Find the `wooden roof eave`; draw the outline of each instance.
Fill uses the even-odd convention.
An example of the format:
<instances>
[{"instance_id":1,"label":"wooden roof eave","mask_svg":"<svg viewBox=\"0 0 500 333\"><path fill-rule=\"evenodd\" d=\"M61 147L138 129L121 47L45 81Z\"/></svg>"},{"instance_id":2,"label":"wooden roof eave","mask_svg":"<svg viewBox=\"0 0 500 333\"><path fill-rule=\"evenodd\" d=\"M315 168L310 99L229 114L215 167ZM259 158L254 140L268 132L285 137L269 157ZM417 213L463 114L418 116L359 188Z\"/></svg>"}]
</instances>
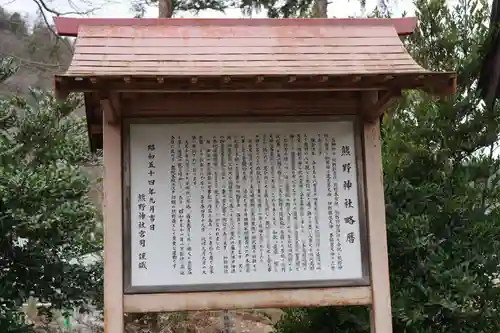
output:
<instances>
[{"instance_id":1,"label":"wooden roof eave","mask_svg":"<svg viewBox=\"0 0 500 333\"><path fill-rule=\"evenodd\" d=\"M268 76L256 74L252 75L188 76L130 76L126 75L108 76L94 76L90 74L74 75L56 75L56 90L71 92L104 92L108 91L129 92L175 92L179 93L196 92L226 92L259 91L263 92L284 91L349 91L382 90L398 91L409 89L420 89L435 95L446 95L452 93L456 90L456 74L452 72L421 72L413 73L346 74L338 75L284 75Z\"/></svg>"},{"instance_id":2,"label":"wooden roof eave","mask_svg":"<svg viewBox=\"0 0 500 333\"><path fill-rule=\"evenodd\" d=\"M86 114L88 121L88 132L92 151L102 148L102 108L99 102L108 96L117 87L109 86L105 92L101 89L96 89L100 81L97 80L93 83L88 80L88 90L77 88L69 90L74 91L83 91L85 96ZM370 122L379 118L401 95L403 88L396 86L380 86L369 89L358 90L360 106L359 105L360 115L364 121ZM453 73L439 73L442 75L432 75L418 80L412 85L417 89L423 90L433 94L446 95L453 93L455 91L456 77ZM136 92L140 94L142 92L164 92L164 90L140 90L135 87L135 90L128 90L131 92ZM441 86L436 85L436 78L445 84ZM433 82L433 87L426 86L426 82ZM376 99L370 98L376 93ZM181 91L185 93L191 91ZM64 80L60 83L64 84ZM105 80L101 83L105 84Z\"/></svg>"},{"instance_id":3,"label":"wooden roof eave","mask_svg":"<svg viewBox=\"0 0 500 333\"><path fill-rule=\"evenodd\" d=\"M282 99L273 112L284 112L287 107L295 107L294 92L337 92L336 99L347 91L352 102L357 95L360 104L349 112L358 112L368 121L375 119L406 89L420 89L432 94L443 95L453 93L456 88L456 73L432 73L418 65L406 52L398 36L411 33L416 23L416 19L386 20L376 19L350 20L329 19L321 20L233 20L187 19L147 20L72 19L55 23L59 34L73 34L79 38L72 63L66 74L55 76L56 94L63 96L70 92L85 92L88 121L95 126L102 126L102 101L117 93L143 93L156 92L181 94L190 93L226 93L245 93L292 92L291 97ZM226 48L215 58L199 48L199 41L192 41L197 36L210 36L203 46ZM241 63L239 55L247 54L244 48L261 47L250 63ZM102 130L89 128L93 149L100 145ZM320 55L317 60L312 56L303 61L300 56L305 52ZM303 27L298 36L289 30L299 25ZM158 44L173 54L157 51ZM292 42L294 38L307 37L305 41ZM247 25L257 28L248 33ZM225 38L226 34L233 40L230 44ZM138 54L142 57L130 58L130 54ZM332 112L328 105L323 111ZM192 55L187 61L184 54Z\"/></svg>"},{"instance_id":4,"label":"wooden roof eave","mask_svg":"<svg viewBox=\"0 0 500 333\"><path fill-rule=\"evenodd\" d=\"M439 73L430 72L425 75L420 74L390 75L347 75L343 77L344 81L344 86L336 86L339 82L338 77L320 76L291 76L273 77L273 82L284 86L278 91L307 91L307 83L321 83L312 86L318 91L350 90L359 92L360 108L360 116L366 121L372 121L378 119L401 95L402 90L409 89L419 89L435 95L446 95L456 92L456 74L451 72ZM149 77L80 77L76 80L70 76L58 76L56 87L56 91L81 92L85 93L86 114L89 124L89 136L93 152L102 146L102 121L100 100L107 98L114 92L134 92L138 93L157 92L175 92L179 93L200 92L255 92L274 92L272 86L266 90L266 76L239 77L238 80L247 79L247 83L253 83L253 86L243 90L231 85L231 81L223 77L213 78L203 78L195 80L191 77L177 78L185 81L185 85L190 85L192 89L168 89L164 85L166 80ZM206 86L198 85L209 79L220 81L225 85L225 89L199 90ZM373 85L375 78L379 85ZM373 103L372 95L376 96ZM351 85L345 85L348 81Z\"/></svg>"}]
</instances>

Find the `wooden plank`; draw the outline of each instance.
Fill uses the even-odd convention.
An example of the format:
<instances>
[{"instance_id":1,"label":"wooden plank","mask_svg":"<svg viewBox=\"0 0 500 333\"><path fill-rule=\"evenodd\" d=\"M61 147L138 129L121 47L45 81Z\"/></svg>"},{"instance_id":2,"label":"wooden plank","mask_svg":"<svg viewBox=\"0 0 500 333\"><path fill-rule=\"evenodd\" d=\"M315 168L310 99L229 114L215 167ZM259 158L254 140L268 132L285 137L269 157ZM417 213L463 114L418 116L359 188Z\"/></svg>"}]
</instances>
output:
<instances>
[{"instance_id":1,"label":"wooden plank","mask_svg":"<svg viewBox=\"0 0 500 333\"><path fill-rule=\"evenodd\" d=\"M296 76L296 81L289 83L288 76L282 73L275 75L266 75L261 83L256 81L260 76L253 74L247 74L232 76L229 83L225 84L220 75L216 73L211 73L205 76L194 76L198 79L196 84L192 84L190 75L165 76L160 75L163 81L159 83L157 74L144 74L140 76L131 76L131 81L126 81L122 72L103 77L99 77L96 83L91 83L88 77L94 75L78 73L73 76L57 76L62 79L61 85L68 91L93 92L112 90L129 93L134 92L192 93L194 92L215 93L259 92L265 91L270 93L281 92L291 92L350 91L404 89L416 89L436 87L436 90L447 88L452 82L453 73L437 73L417 71L412 71L397 73L387 71L379 73L369 73L329 75L327 80L320 80L324 75L313 76L309 73ZM395 76L390 80L384 80L387 75Z\"/></svg>"},{"instance_id":2,"label":"wooden plank","mask_svg":"<svg viewBox=\"0 0 500 333\"><path fill-rule=\"evenodd\" d=\"M356 108L337 108L333 107L329 109L323 108L300 108L288 109L284 108L274 109L242 109L236 110L227 108L220 110L210 110L202 113L200 110L187 110L183 112L176 109L154 110L149 110L135 111L128 113L125 117L135 118L139 117L144 118L194 118L202 116L207 117L239 117L243 116L248 117L268 117L279 116L283 117L288 116L319 116L342 115L355 115Z\"/></svg>"},{"instance_id":3,"label":"wooden plank","mask_svg":"<svg viewBox=\"0 0 500 333\"><path fill-rule=\"evenodd\" d=\"M133 27L113 26L83 26L79 33L79 37L90 38L130 38L153 39L159 38L168 39L178 39L178 38L199 40L207 38L246 39L275 38L273 37L286 38L352 38L375 37L389 37L398 36L393 27L387 26L371 27L368 30L366 27L318 26L312 27L302 26L300 30L284 26L264 27L234 26L208 26L204 27L196 26L185 27L165 26Z\"/></svg>"},{"instance_id":4,"label":"wooden plank","mask_svg":"<svg viewBox=\"0 0 500 333\"><path fill-rule=\"evenodd\" d=\"M358 106L357 101L349 94L340 94L329 91L327 92L314 92L289 94L271 93L233 93L224 95L209 93L194 93L174 94L164 93L158 94L152 93L135 100L125 102L124 117L181 117L242 116L303 115L324 115L355 114Z\"/></svg>"},{"instance_id":5,"label":"wooden plank","mask_svg":"<svg viewBox=\"0 0 500 333\"><path fill-rule=\"evenodd\" d=\"M291 75L318 75L363 74L386 74L409 73L426 73L422 68L415 66L401 65L403 66L393 66L349 67L334 68L330 67L287 67L283 66L275 67L257 67L251 68L237 67L199 68L192 68L188 67L182 68L165 68L143 67L95 67L91 66L81 67L72 67L68 70L67 74L74 76L118 76L136 76L134 75L143 76L195 76L248 75L278 75L282 76Z\"/></svg>"},{"instance_id":6,"label":"wooden plank","mask_svg":"<svg viewBox=\"0 0 500 333\"><path fill-rule=\"evenodd\" d=\"M237 54L241 55L252 54L293 54L297 55L306 54L316 54L320 53L327 54L348 54L363 53L367 54L374 53L392 53L404 51L403 45L377 46L330 46L326 45L322 46L299 46L295 47L285 46L269 47L263 46L245 47L221 46L216 49L217 54ZM75 50L75 54L126 54L132 57L136 55L159 55L176 54L180 55L191 54L214 54L214 49L210 47L205 47L175 48L168 46L159 46L155 47L123 47L109 46L105 47L87 46L77 46Z\"/></svg>"},{"instance_id":7,"label":"wooden plank","mask_svg":"<svg viewBox=\"0 0 500 333\"><path fill-rule=\"evenodd\" d=\"M181 72L185 73L196 72L212 72L220 70L235 70L243 73L246 71L255 72L259 69L268 70L278 69L279 71L286 70L297 70L301 72L307 71L311 69L324 71L335 72L343 70L349 72L358 68L370 70L371 69L383 69L417 68L426 73L424 69L415 63L405 64L396 64L380 62L376 62L369 64L356 63L351 63L335 65L320 64L295 62L259 62L256 64L247 64L227 65L221 61L218 65L214 62L213 66L207 62L196 66L197 63L179 63L173 66L168 63L159 63L155 66L147 65L137 65L132 62L127 65L126 63L119 63L107 62L107 64L96 63L92 65L72 65L71 68L98 69L115 69L119 70L128 69L160 72L165 69L171 70L176 68L175 72Z\"/></svg>"},{"instance_id":8,"label":"wooden plank","mask_svg":"<svg viewBox=\"0 0 500 333\"><path fill-rule=\"evenodd\" d=\"M103 204L104 226L104 333L123 333L124 328L123 311L123 278L122 223L122 181L121 176L122 172L121 155L121 125L110 125L110 119L106 118L111 112L103 112L103 154L104 176L104 199Z\"/></svg>"},{"instance_id":9,"label":"wooden plank","mask_svg":"<svg viewBox=\"0 0 500 333\"><path fill-rule=\"evenodd\" d=\"M365 159L366 192L367 200L366 206L367 210L369 237L370 267L371 273L372 297L373 303L371 309L370 317L372 333L392 333L392 320L387 242L387 237L385 215L385 209L381 153L380 130L380 124L378 118L372 122L365 122L363 126L363 140ZM376 95L372 94L376 105Z\"/></svg>"},{"instance_id":10,"label":"wooden plank","mask_svg":"<svg viewBox=\"0 0 500 333\"><path fill-rule=\"evenodd\" d=\"M350 94L341 94L329 92L313 93L302 93L298 92L290 96L290 93L268 93L264 94L254 93L237 93L227 94L222 97L220 94L206 93L197 93L175 94L164 93L160 94L150 94L129 102L127 110L173 110L197 112L210 112L210 110L231 109L246 109L251 110L255 108L272 110L276 108L291 109L295 108L334 107L351 109L358 106L357 100ZM210 108L205 107L210 104Z\"/></svg>"},{"instance_id":11,"label":"wooden plank","mask_svg":"<svg viewBox=\"0 0 500 333\"><path fill-rule=\"evenodd\" d=\"M265 91L270 93L279 92L292 92L333 91L411 89L419 89L424 87L440 89L446 88L452 83L451 79L457 74L451 73L437 73L421 71L411 71L396 73L389 70L385 72L368 73L329 75L327 80L320 80L324 75L313 76L310 72L296 76L296 81L289 83L288 76L283 73L275 75L265 75L263 81L257 82L259 76L252 73L232 76L230 82L226 84L218 73L210 73L206 76L198 75L196 84L192 84L191 75L182 74L175 76L168 76L160 75L163 80L162 84L158 82L159 75L155 73L129 77L131 81L126 81L122 72L113 73L108 76L99 77L96 83L92 83L88 78L94 74L77 73L71 76L59 76L61 87L69 91L90 92L113 90L123 92L168 92L177 93L210 92L225 93ZM387 75L394 76L392 80L386 80Z\"/></svg>"},{"instance_id":12,"label":"wooden plank","mask_svg":"<svg viewBox=\"0 0 500 333\"><path fill-rule=\"evenodd\" d=\"M130 108L130 112L128 112L123 116L128 117L195 117L204 116L208 117L215 116L286 116L300 115L304 116L311 115L351 115L355 114L356 108L352 107L342 107L330 106L329 108L325 106L315 106L307 107L299 106L291 108L282 107L278 108L266 108L257 106L253 108L246 107L236 108L233 104L217 108L213 105L209 108L202 108L201 106L196 109L189 109L184 105L177 107L168 107L161 109L144 109Z\"/></svg>"},{"instance_id":13,"label":"wooden plank","mask_svg":"<svg viewBox=\"0 0 500 333\"><path fill-rule=\"evenodd\" d=\"M124 295L124 308L126 312L157 312L180 311L210 310L256 308L276 308L322 306L359 305L367 305L371 303L371 287L345 287L343 288L330 288L298 289L243 291L212 292L174 293Z\"/></svg>"},{"instance_id":14,"label":"wooden plank","mask_svg":"<svg viewBox=\"0 0 500 333\"><path fill-rule=\"evenodd\" d=\"M370 46L374 47L383 46L400 46L401 42L395 32L392 37L359 37L355 38L349 37L325 38L286 38L269 36L264 38L216 38L212 37L200 38L166 38L162 37L154 38L142 38L104 37L80 37L76 42L77 47L86 46L107 47L111 46L116 47L156 47L160 46L167 47L195 48L237 47L297 47L322 46L326 45L333 46Z\"/></svg>"},{"instance_id":15,"label":"wooden plank","mask_svg":"<svg viewBox=\"0 0 500 333\"><path fill-rule=\"evenodd\" d=\"M219 75L225 75L248 74L246 75L263 74L290 75L297 74L339 74L362 73L369 74L373 72L378 72L387 73L411 70L415 72L419 70L424 74L427 72L417 65L398 65L384 64L360 66L306 66L302 66L298 64L294 66L286 66L281 63L274 66L254 66L250 67L232 66L212 66L198 67L186 65L184 66L136 66L132 65L128 66L72 66L68 73L72 73L76 69L90 73L107 73L105 72L113 73L117 72L125 75L130 73L135 74L148 73L170 75L205 75L211 75L215 73L222 73Z\"/></svg>"},{"instance_id":16,"label":"wooden plank","mask_svg":"<svg viewBox=\"0 0 500 333\"><path fill-rule=\"evenodd\" d=\"M145 19L123 18L116 18L112 19L106 18L74 18L58 16L53 18L56 26L57 33L62 36L77 36L79 32L83 33L85 28L92 26L117 26L133 30L139 27L152 27L156 26L181 28L194 26L206 28L211 26L222 27L239 27L244 26L246 30L252 30L261 27L283 27L281 33L287 32L296 36L309 27L323 27L327 28L334 27L371 29L375 27L389 27L395 29L398 35L407 35L412 33L416 26L417 21L415 17L396 18L388 19L370 18L354 19L350 18L336 19L320 19L316 18L312 19L283 19L279 20L273 19L195 19L177 18L161 19L149 18Z\"/></svg>"},{"instance_id":17,"label":"wooden plank","mask_svg":"<svg viewBox=\"0 0 500 333\"><path fill-rule=\"evenodd\" d=\"M73 61L130 61L132 60L136 62L141 61L242 61L242 54L221 54L217 53L203 54L155 54L157 55L144 54L132 55L123 53L121 54L107 54L105 48L101 53L90 54L86 53L82 54L78 53L74 55ZM243 59L246 61L260 61L264 60L279 61L295 61L299 59L305 61L342 61L346 60L355 61L361 61L382 59L389 60L412 59L407 52L400 50L399 52L389 53L385 52L375 53L353 53L345 54L339 53L295 54L282 54L278 53L268 54L247 54Z\"/></svg>"},{"instance_id":18,"label":"wooden plank","mask_svg":"<svg viewBox=\"0 0 500 333\"><path fill-rule=\"evenodd\" d=\"M298 59L287 61L280 61L271 59L258 61L248 60L222 61L218 60L214 61L207 61L203 60L193 61L139 61L131 59L127 61L113 61L105 60L101 61L91 60L72 60L71 67L121 67L125 68L134 67L142 67L146 68L153 67L157 68L160 67L167 68L172 67L176 68L184 66L191 68L218 68L233 67L237 68L256 67L274 67L278 66L285 67L319 67L328 68L361 67L384 66L418 66L414 60L410 59L390 59L378 58L380 59L360 60L341 60L333 62L330 60L306 60Z\"/></svg>"}]
</instances>

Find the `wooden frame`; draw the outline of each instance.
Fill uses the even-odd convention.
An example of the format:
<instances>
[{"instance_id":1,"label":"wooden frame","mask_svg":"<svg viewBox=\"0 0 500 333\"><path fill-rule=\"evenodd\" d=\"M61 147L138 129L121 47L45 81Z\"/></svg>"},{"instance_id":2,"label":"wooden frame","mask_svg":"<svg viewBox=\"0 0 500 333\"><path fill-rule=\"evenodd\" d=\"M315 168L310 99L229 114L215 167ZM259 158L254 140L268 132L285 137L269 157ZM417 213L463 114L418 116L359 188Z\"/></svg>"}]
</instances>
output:
<instances>
[{"instance_id":1,"label":"wooden frame","mask_svg":"<svg viewBox=\"0 0 500 333\"><path fill-rule=\"evenodd\" d=\"M190 36L205 36L209 30L202 30L207 26L219 26L208 35L235 37L242 40L254 38L247 33L248 27L262 31L265 39L269 35L263 27L275 26L284 31L274 34L293 37L293 27L304 26L372 27L379 26L388 27L386 35L391 37L398 51L405 52L397 36L411 34L417 22L415 18L387 19L292 19L280 20L154 19L81 19L55 18L56 28L60 35L77 36L80 30L82 45L98 47L90 52L76 52L74 62L66 74L54 76L57 98L65 98L70 92L84 92L88 130L92 151L103 148L104 152L104 280L105 333L124 333L124 312L141 312L336 305L371 305L371 332L376 333L392 333L392 325L380 134L380 116L404 89L418 89L438 95L448 95L456 92L456 73L427 71L409 59L396 57L394 63L384 63L389 57L381 57L376 61L384 66L376 69L367 57L366 67L354 64L352 69L332 70L330 64L301 63L295 66L277 66L271 61L266 65L234 66L237 52L229 52L220 57L201 57L184 69L159 65L170 56L153 50L145 53L155 64L138 59L134 67L129 64L129 56L137 43L127 43L109 53L112 41L122 38L124 33L135 38L142 34L152 37L145 27L163 25L175 32L177 41L143 43L156 47L158 43L178 50L174 52L178 60L186 53L184 40ZM275 289L262 290L262 285L252 286L261 290L246 290L240 285L237 290L208 291L204 287L198 290L148 289L130 289L130 252L124 251L130 244L130 216L128 127L131 121L150 121L157 117L169 122L197 122L202 115L206 121L219 121L224 117L241 121L250 117L288 121L294 118L308 119L336 115L356 116L356 156L360 218L361 245L364 279L353 286L353 281L331 284L283 284L266 286ZM351 61L359 52L351 48L349 43L340 53L346 56L331 58L340 61ZM278 60L292 59L298 61L303 49L286 49L281 53L290 55ZM256 61L265 61L277 54L274 50ZM224 71L211 65L215 61L226 64ZM150 100L152 93L159 93L161 102ZM372 45L384 51L386 44L380 42ZM105 60L106 54L119 56L110 61ZM122 27L110 37L114 26ZM303 47L298 43L290 43L290 47ZM156 34L162 38L166 34L158 30ZM318 45L330 45L322 39ZM364 51L372 47L360 44ZM212 110L206 110L203 104L209 104ZM240 33L228 28L237 26ZM102 26L92 30L89 26ZM331 36L344 37L343 33ZM329 48L328 52L340 51ZM246 42L240 45L252 46Z\"/></svg>"},{"instance_id":2,"label":"wooden frame","mask_svg":"<svg viewBox=\"0 0 500 333\"><path fill-rule=\"evenodd\" d=\"M371 333L392 332L392 314L389 272L385 210L381 148L380 125L380 119L376 118L363 124L363 143L365 167L365 183L367 191L366 196L366 205L367 211L371 274L372 298L372 303L370 315L371 329ZM367 92L362 97L363 102L361 111L366 113L370 107L371 108L379 102L378 94L371 92Z\"/></svg>"},{"instance_id":3,"label":"wooden frame","mask_svg":"<svg viewBox=\"0 0 500 333\"><path fill-rule=\"evenodd\" d=\"M365 91L415 89L420 89L442 95L448 94L456 88L456 76L452 72L440 73L429 72L425 73L415 72L406 73L352 74L322 75L299 74L289 75L248 75L232 76L228 81L226 76L175 76L161 77L157 76L125 77L119 75L99 78L82 76L57 75L55 84L56 90L62 90L70 92L76 91L88 93L112 90L119 92L165 92L176 93L199 92L214 92L218 93L233 92L257 92L262 91L269 92L342 91Z\"/></svg>"},{"instance_id":4,"label":"wooden frame","mask_svg":"<svg viewBox=\"0 0 500 333\"><path fill-rule=\"evenodd\" d=\"M360 207L364 207L366 222L360 223L362 233L367 237L366 245L368 249L361 250L368 255L365 259L369 264L369 283L365 286L339 287L324 288L318 287L286 289L235 291L176 292L150 294L126 294L124 288L123 273L124 263L124 238L112 235L123 234L125 206L129 198L122 189L128 170L125 160L128 156L126 146L126 127L134 119L116 120L115 113L103 110L104 165L105 169L104 185L105 197L104 205L105 227L105 331L123 333L123 312L154 312L188 310L209 310L251 308L358 305L371 305L371 320L372 332L392 332L392 325L384 206L379 127L378 118L369 123L357 117L356 145L359 183L359 198L365 201ZM364 97L367 108L377 105L377 94L368 94ZM172 119L167 122L182 121L192 122L192 119ZM279 120L275 117L260 117L260 120ZM321 116L310 116L305 119L326 119ZM104 103L103 107L110 107L110 103ZM305 117L294 117L303 121ZM333 117L338 119L345 118L341 116ZM116 170L122 168L123 174Z\"/></svg>"},{"instance_id":5,"label":"wooden frame","mask_svg":"<svg viewBox=\"0 0 500 333\"><path fill-rule=\"evenodd\" d=\"M182 311L240 309L249 308L274 308L353 305L370 305L372 301L372 288L368 286L348 287L297 289L244 291L177 293L146 294L124 295L124 310L131 313Z\"/></svg>"},{"instance_id":6,"label":"wooden frame","mask_svg":"<svg viewBox=\"0 0 500 333\"><path fill-rule=\"evenodd\" d=\"M123 132L122 143L123 159L122 163L124 172L122 185L124 205L123 210L123 226L124 294L163 293L173 294L178 293L201 293L211 291L225 291L229 292L255 290L255 291L268 290L288 289L301 290L296 288L310 289L317 288L369 286L370 282L367 225L366 226L365 189L362 137L362 122L357 116L308 116L280 118L276 117L234 118L227 117L209 118L198 118L194 119L184 118L154 119L126 119L123 123ZM363 275L362 279L327 280L304 282L299 281L283 282L259 283L215 284L184 286L165 286L135 287L131 285L131 234L130 230L131 224L130 215L130 142L129 129L132 124L153 124L162 123L166 124L185 123L233 123L266 122L325 122L348 121L353 123L354 131L358 192L359 219L361 256ZM242 304L237 307L247 308L253 304ZM272 299L268 302L278 302ZM198 306L194 303L194 307Z\"/></svg>"},{"instance_id":7,"label":"wooden frame","mask_svg":"<svg viewBox=\"0 0 500 333\"><path fill-rule=\"evenodd\" d=\"M122 133L120 124L113 123L112 119L108 119L109 110L103 112L103 148L104 180L103 184L104 194L103 208L104 222L104 324L105 332L122 333L124 328L123 312L123 279L122 275L123 267L123 263L122 250L123 244L121 236L116 236L122 234L122 175L121 162L122 158L121 149Z\"/></svg>"},{"instance_id":8,"label":"wooden frame","mask_svg":"<svg viewBox=\"0 0 500 333\"><path fill-rule=\"evenodd\" d=\"M392 316L389 271L385 211L382 164L381 156L380 123L378 119L371 123L365 123L363 130L366 172L365 172L367 192L367 214L368 220L370 252L371 279L372 293L372 304L370 316L372 332L392 332Z\"/></svg>"}]
</instances>

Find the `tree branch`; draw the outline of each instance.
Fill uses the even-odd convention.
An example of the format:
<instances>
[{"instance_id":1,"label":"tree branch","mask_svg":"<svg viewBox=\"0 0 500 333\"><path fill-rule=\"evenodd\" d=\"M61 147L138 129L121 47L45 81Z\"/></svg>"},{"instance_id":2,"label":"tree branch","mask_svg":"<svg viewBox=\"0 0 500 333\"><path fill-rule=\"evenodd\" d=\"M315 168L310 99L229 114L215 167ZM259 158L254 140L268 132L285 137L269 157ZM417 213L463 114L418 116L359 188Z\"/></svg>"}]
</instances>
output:
<instances>
[{"instance_id":1,"label":"tree branch","mask_svg":"<svg viewBox=\"0 0 500 333\"><path fill-rule=\"evenodd\" d=\"M45 19L45 15L43 13L44 10L48 12L57 16L74 15L87 15L92 13L96 10L99 8L94 8L87 11L79 12L81 11L65 12L61 12L54 10L56 9L51 8L46 4L44 0L33 0L38 6L44 17ZM70 4L74 8L73 4L71 1Z\"/></svg>"}]
</instances>

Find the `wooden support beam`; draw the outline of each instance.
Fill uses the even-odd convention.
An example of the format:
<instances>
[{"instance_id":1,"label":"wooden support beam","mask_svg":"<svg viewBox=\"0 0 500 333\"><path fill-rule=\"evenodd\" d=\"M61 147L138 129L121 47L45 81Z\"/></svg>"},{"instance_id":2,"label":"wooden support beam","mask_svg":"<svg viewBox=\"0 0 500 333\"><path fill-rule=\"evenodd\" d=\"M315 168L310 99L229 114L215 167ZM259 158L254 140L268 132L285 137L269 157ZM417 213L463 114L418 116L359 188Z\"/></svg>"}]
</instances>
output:
<instances>
[{"instance_id":1,"label":"wooden support beam","mask_svg":"<svg viewBox=\"0 0 500 333\"><path fill-rule=\"evenodd\" d=\"M89 131L91 135L102 135L103 131L103 129L102 125L92 124L91 124L89 128Z\"/></svg>"},{"instance_id":2,"label":"wooden support beam","mask_svg":"<svg viewBox=\"0 0 500 333\"><path fill-rule=\"evenodd\" d=\"M385 215L385 208L381 152L380 129L380 123L377 117L373 122L365 122L363 125L363 142L365 166L366 198L366 206L369 235L369 249L372 293L371 322L371 333L392 333L392 318L390 292L389 272L387 242L387 237Z\"/></svg>"},{"instance_id":3,"label":"wooden support beam","mask_svg":"<svg viewBox=\"0 0 500 333\"><path fill-rule=\"evenodd\" d=\"M374 111L377 115L377 117L373 119L367 119L367 121L373 121L380 118L380 116L384 114L390 106L391 107L396 101L397 103L397 99L401 97L401 90L390 90L379 93L378 100L375 106L374 107Z\"/></svg>"},{"instance_id":4,"label":"wooden support beam","mask_svg":"<svg viewBox=\"0 0 500 333\"><path fill-rule=\"evenodd\" d=\"M123 305L123 271L122 216L122 169L121 142L122 136L120 124L113 124L108 117L112 114L106 111L103 115L103 150L104 180L103 185L104 191L103 209L104 221L104 333L124 333Z\"/></svg>"},{"instance_id":5,"label":"wooden support beam","mask_svg":"<svg viewBox=\"0 0 500 333\"><path fill-rule=\"evenodd\" d=\"M57 76L69 91L86 92L100 92L110 90L121 92L163 92L179 93L202 92L239 92L262 91L270 92L279 91L352 91L403 89L429 89L429 91L440 90L454 90L454 73L436 73L430 72L420 75L413 73L402 73L391 75L358 75L352 74L340 75L329 75L327 80L314 78L311 74L267 75L257 72L246 75L220 76L187 75L163 77L163 83L159 84L157 77L119 76L99 77L96 83L92 83L89 77ZM255 80L260 74L264 77L263 81Z\"/></svg>"},{"instance_id":6,"label":"wooden support beam","mask_svg":"<svg viewBox=\"0 0 500 333\"><path fill-rule=\"evenodd\" d=\"M64 102L67 98L69 94L69 90L63 88L63 84L61 83L62 79L60 77L56 77L54 81L54 89L56 101L60 102Z\"/></svg>"},{"instance_id":7,"label":"wooden support beam","mask_svg":"<svg viewBox=\"0 0 500 333\"><path fill-rule=\"evenodd\" d=\"M106 114L106 118L109 124L118 124L120 120L121 113L121 109L119 96L117 93L113 93L108 96L100 101L103 114Z\"/></svg>"},{"instance_id":8,"label":"wooden support beam","mask_svg":"<svg viewBox=\"0 0 500 333\"><path fill-rule=\"evenodd\" d=\"M211 292L173 293L147 294L138 294L124 295L124 309L126 313L149 312L190 311L255 308L273 308L296 307L318 306L318 304L325 306L360 305L371 305L372 292L370 287L311 288L307 289L239 291Z\"/></svg>"},{"instance_id":9,"label":"wooden support beam","mask_svg":"<svg viewBox=\"0 0 500 333\"><path fill-rule=\"evenodd\" d=\"M55 95L56 101L60 102L64 102L67 98L69 95L69 91L60 89L56 89L55 91Z\"/></svg>"},{"instance_id":10,"label":"wooden support beam","mask_svg":"<svg viewBox=\"0 0 500 333\"><path fill-rule=\"evenodd\" d=\"M376 106L375 111L381 114L383 114L387 108L391 106L391 104L395 102L397 98L401 97L401 90L386 90L388 91L383 91L379 92L378 99Z\"/></svg>"},{"instance_id":11,"label":"wooden support beam","mask_svg":"<svg viewBox=\"0 0 500 333\"><path fill-rule=\"evenodd\" d=\"M378 101L378 91L374 90L369 91L364 91L360 92L360 96L359 113L363 121L370 121L370 119L376 119L374 110L376 105Z\"/></svg>"},{"instance_id":12,"label":"wooden support beam","mask_svg":"<svg viewBox=\"0 0 500 333\"><path fill-rule=\"evenodd\" d=\"M362 92L361 107L361 113L364 121L372 122L380 118L380 117L401 95L401 90L384 90L382 91L368 91Z\"/></svg>"}]
</instances>

